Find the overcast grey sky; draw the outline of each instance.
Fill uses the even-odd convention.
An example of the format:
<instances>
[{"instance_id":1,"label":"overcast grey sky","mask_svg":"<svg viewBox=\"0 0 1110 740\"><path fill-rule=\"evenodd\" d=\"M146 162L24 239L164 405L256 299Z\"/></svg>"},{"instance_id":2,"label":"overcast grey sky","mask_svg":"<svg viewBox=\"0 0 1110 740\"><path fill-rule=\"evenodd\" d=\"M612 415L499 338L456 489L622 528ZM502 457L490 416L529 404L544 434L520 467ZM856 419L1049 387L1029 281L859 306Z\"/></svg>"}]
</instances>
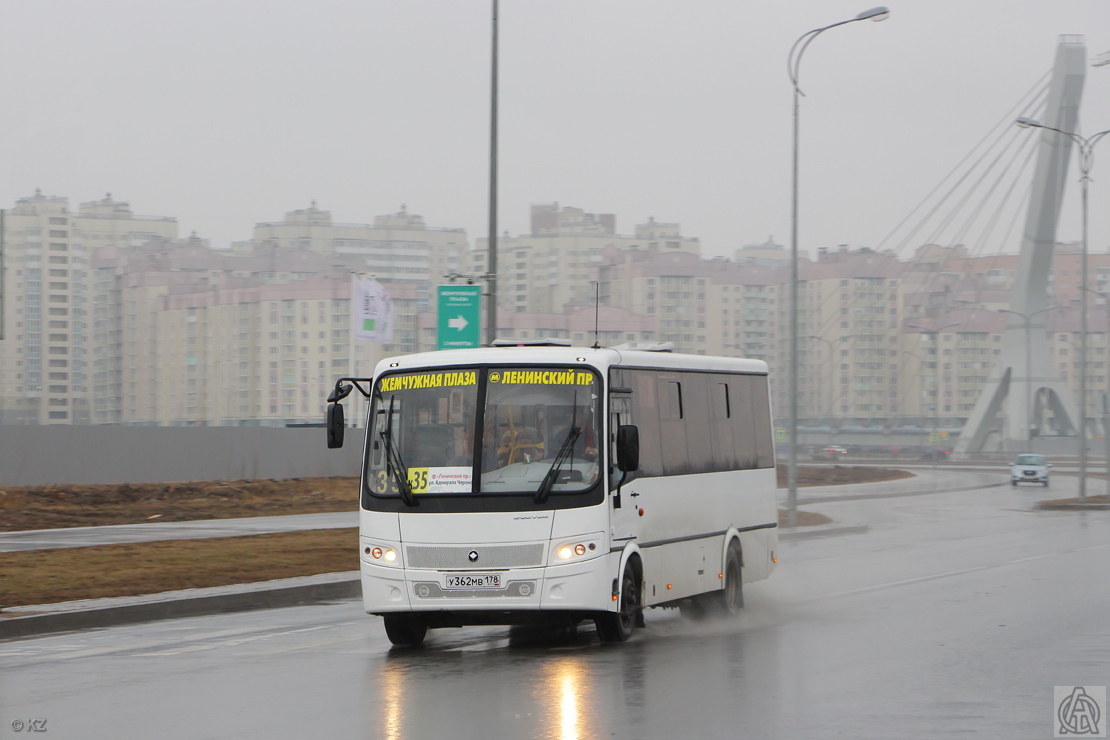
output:
<instances>
[{"instance_id":1,"label":"overcast grey sky","mask_svg":"<svg viewBox=\"0 0 1110 740\"><path fill-rule=\"evenodd\" d=\"M84 202L110 191L142 214L178 216L183 236L193 229L219 247L250 236L254 222L275 220L315 199L339 221L363 222L406 205L433 226L466 227L471 240L485 235L487 219L490 2L486 0L184 2L50 0L7 5L0 31L0 162L0 203L6 207L35 189ZM616 215L621 233L649 217L681 223L685 234L701 237L706 254L729 254L744 243L789 239L791 94L784 63L792 42L807 30L854 16L873 0L501 0L501 228L515 234L527 231L529 203L552 201ZM808 49L803 64L801 245L875 245L1052 65L1059 33L1085 34L1091 57L1110 48L1110 0L890 0L890 20L849 24L824 34ZM1110 241L1110 143L1093 171L1091 241L1100 252ZM1082 119L1085 134L1110 127L1110 68L1089 68ZM1078 191L1069 189L1060 239L1079 238Z\"/></svg>"}]
</instances>

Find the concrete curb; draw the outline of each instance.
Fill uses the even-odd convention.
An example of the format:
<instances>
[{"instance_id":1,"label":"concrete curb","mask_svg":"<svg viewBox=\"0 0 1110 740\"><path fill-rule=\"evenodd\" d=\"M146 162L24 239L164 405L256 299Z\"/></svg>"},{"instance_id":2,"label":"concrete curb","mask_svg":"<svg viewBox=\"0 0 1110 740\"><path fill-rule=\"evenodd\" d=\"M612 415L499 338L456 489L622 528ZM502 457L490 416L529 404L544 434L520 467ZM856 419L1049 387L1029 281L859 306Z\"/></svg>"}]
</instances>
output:
<instances>
[{"instance_id":1,"label":"concrete curb","mask_svg":"<svg viewBox=\"0 0 1110 740\"><path fill-rule=\"evenodd\" d=\"M1100 503L1080 503L1057 504L1050 504L1038 503L1034 508L1041 511L1062 511L1085 510L1110 510L1110 504Z\"/></svg>"},{"instance_id":2,"label":"concrete curb","mask_svg":"<svg viewBox=\"0 0 1110 740\"><path fill-rule=\"evenodd\" d=\"M990 489L1008 485L1003 482L999 482L956 488L939 489L935 488L924 488L873 494L864 493L835 496L804 498L799 497L798 505L807 505L848 501L876 499L909 497L949 493L958 493Z\"/></svg>"},{"instance_id":3,"label":"concrete curb","mask_svg":"<svg viewBox=\"0 0 1110 740\"><path fill-rule=\"evenodd\" d=\"M328 601L358 598L362 595L358 570L353 572L205 589L193 589L131 598L105 599L37 606L17 607L6 610L0 621L0 640L32 636L65 631L99 628L157 620L261 609L288 607Z\"/></svg>"},{"instance_id":4,"label":"concrete curb","mask_svg":"<svg viewBox=\"0 0 1110 740\"><path fill-rule=\"evenodd\" d=\"M785 528L780 528L779 535L779 541L790 541L853 534L859 534L869 532L869 526L864 524L856 525L843 525L832 523L830 524L795 528L791 529Z\"/></svg>"}]
</instances>

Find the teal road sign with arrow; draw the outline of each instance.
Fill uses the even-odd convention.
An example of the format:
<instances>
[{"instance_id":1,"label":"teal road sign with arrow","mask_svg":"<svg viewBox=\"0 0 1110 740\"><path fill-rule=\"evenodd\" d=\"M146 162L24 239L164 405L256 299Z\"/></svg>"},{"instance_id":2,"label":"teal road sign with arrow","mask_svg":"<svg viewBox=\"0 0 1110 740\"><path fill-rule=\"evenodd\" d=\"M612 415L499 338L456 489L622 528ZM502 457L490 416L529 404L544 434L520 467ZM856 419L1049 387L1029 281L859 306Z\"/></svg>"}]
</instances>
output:
<instances>
[{"instance_id":1,"label":"teal road sign with arrow","mask_svg":"<svg viewBox=\"0 0 1110 740\"><path fill-rule=\"evenodd\" d=\"M440 285L438 289L437 314L437 349L451 349L474 348L480 347L481 285Z\"/></svg>"}]
</instances>

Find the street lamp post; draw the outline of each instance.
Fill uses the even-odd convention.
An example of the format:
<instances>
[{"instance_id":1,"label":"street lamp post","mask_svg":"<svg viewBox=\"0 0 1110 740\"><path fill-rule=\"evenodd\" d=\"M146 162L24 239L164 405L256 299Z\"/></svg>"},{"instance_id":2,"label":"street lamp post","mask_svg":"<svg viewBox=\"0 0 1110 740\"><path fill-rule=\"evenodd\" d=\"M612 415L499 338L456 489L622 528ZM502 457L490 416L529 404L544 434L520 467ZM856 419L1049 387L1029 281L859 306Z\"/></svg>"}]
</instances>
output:
<instances>
[{"instance_id":1,"label":"street lamp post","mask_svg":"<svg viewBox=\"0 0 1110 740\"><path fill-rule=\"evenodd\" d=\"M1049 126L1027 117L1021 117L1016 120L1017 125L1026 128L1033 127L1055 132L1070 137L1077 145L1077 154L1079 167L1081 172L1082 210L1082 255L1080 303L1081 321L1079 412L1079 499L1082 503L1086 498L1087 440L1086 415L1087 365L1087 301L1088 267L1088 196L1089 174L1093 164L1093 148L1110 130L1105 130L1088 137Z\"/></svg>"},{"instance_id":2,"label":"street lamp post","mask_svg":"<svg viewBox=\"0 0 1110 740\"><path fill-rule=\"evenodd\" d=\"M1061 307L1053 305L1028 314L1000 308L998 312L1011 314L1019 317L1024 321L1026 366L1026 399L1027 403L1025 424L1028 438L1028 450L1033 451L1033 439L1032 430L1035 419L1033 397L1033 383L1031 367L1031 323L1034 316Z\"/></svg>"},{"instance_id":3,"label":"street lamp post","mask_svg":"<svg viewBox=\"0 0 1110 740\"><path fill-rule=\"evenodd\" d=\"M879 21L886 19L890 12L887 7L879 6L862 12L853 18L808 31L795 41L788 55L788 74L794 89L793 102L793 134L791 242L791 326L790 330L788 399L789 415L788 486L787 508L788 512L788 526L796 525L797 491L798 341L798 178L799 102L802 95L799 85L799 70L802 57L809 44L821 33L838 26L869 19Z\"/></svg>"},{"instance_id":4,"label":"street lamp post","mask_svg":"<svg viewBox=\"0 0 1110 740\"><path fill-rule=\"evenodd\" d=\"M497 255L498 143L498 93L499 85L498 0L492 0L491 13L491 75L490 120L489 181L488 247L487 266L487 286L489 295L487 305L487 341L491 347L497 337L497 278L498 266Z\"/></svg>"},{"instance_id":5,"label":"street lamp post","mask_svg":"<svg viewBox=\"0 0 1110 740\"><path fill-rule=\"evenodd\" d=\"M1110 409L1108 405L1110 401L1110 394L1102 394L1102 408L1105 467L1105 481L1107 497L1110 501ZM1082 289L1101 297L1107 313L1107 323L1105 336L1110 347L1110 295L1104 292L1085 287Z\"/></svg>"}]
</instances>

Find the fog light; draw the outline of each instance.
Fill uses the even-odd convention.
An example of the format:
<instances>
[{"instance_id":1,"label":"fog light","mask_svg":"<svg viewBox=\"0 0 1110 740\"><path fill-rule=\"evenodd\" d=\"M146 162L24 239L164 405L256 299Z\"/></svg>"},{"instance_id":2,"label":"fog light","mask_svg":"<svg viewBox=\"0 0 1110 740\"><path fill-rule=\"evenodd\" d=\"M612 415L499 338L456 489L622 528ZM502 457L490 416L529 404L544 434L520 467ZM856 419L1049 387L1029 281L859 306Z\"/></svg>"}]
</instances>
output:
<instances>
[{"instance_id":1,"label":"fog light","mask_svg":"<svg viewBox=\"0 0 1110 740\"><path fill-rule=\"evenodd\" d=\"M379 547L374 547L370 552L371 556L375 559L379 559L382 557L383 553L382 549Z\"/></svg>"},{"instance_id":2,"label":"fog light","mask_svg":"<svg viewBox=\"0 0 1110 740\"><path fill-rule=\"evenodd\" d=\"M576 555L581 556L585 554L586 550L585 546L582 544L576 544L574 547L574 551Z\"/></svg>"},{"instance_id":3,"label":"fog light","mask_svg":"<svg viewBox=\"0 0 1110 740\"><path fill-rule=\"evenodd\" d=\"M390 549L385 551L384 557L387 562L393 562L396 560L397 554L394 550Z\"/></svg>"},{"instance_id":4,"label":"fog light","mask_svg":"<svg viewBox=\"0 0 1110 740\"><path fill-rule=\"evenodd\" d=\"M558 554L560 558L565 560L570 558L572 555L572 549L568 546L564 545L558 549Z\"/></svg>"}]
</instances>

